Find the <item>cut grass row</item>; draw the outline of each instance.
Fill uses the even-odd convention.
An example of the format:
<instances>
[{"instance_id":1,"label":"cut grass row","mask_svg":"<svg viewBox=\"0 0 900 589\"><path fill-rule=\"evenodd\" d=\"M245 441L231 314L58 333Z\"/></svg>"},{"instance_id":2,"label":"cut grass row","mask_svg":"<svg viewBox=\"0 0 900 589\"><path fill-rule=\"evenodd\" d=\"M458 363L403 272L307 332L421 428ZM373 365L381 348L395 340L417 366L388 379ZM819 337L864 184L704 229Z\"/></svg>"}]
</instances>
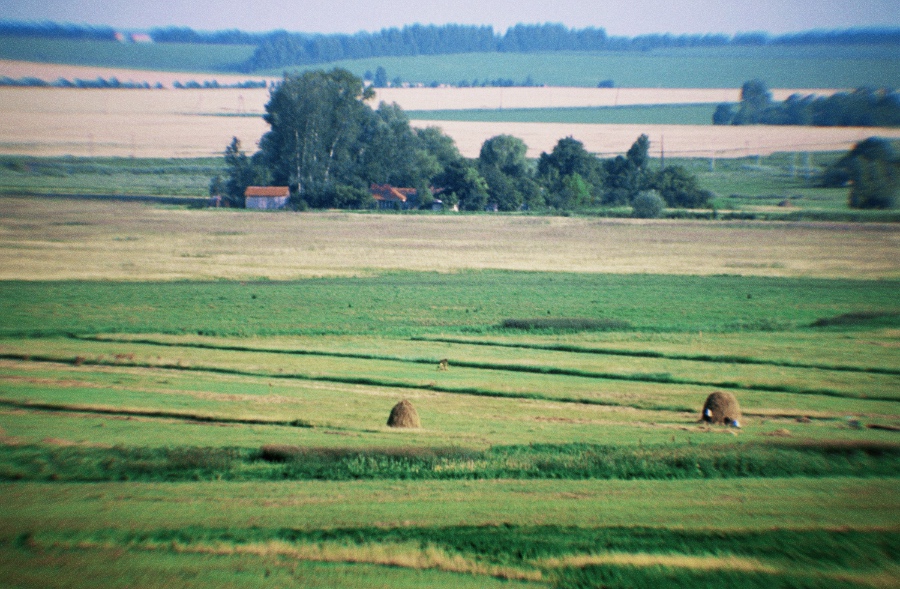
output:
<instances>
[{"instance_id":1,"label":"cut grass row","mask_svg":"<svg viewBox=\"0 0 900 589\"><path fill-rule=\"evenodd\" d=\"M265 445L258 449L171 446L161 448L111 447L0 446L0 481L21 481L97 482L110 481L174 482L179 481L392 480L599 479L646 480L813 477L893 477L900 471L900 443L753 442L740 444L671 444L637 447L589 444L498 446L482 451L455 448L325 449L283 445Z\"/></svg>"},{"instance_id":2,"label":"cut grass row","mask_svg":"<svg viewBox=\"0 0 900 589\"><path fill-rule=\"evenodd\" d=\"M477 362L453 359L453 370L442 372L435 369L439 359L414 359L373 355L308 352L295 356L259 350L254 352L171 347L148 346L144 344L81 343L79 347L51 340L40 340L40 347L24 346L15 342L4 343L1 357L7 360L80 366L110 366L289 380L372 386L406 390L425 390L452 394L547 400L691 412L691 408L668 396L663 386L717 388L742 391L746 394L772 393L897 403L896 376L862 373L836 373L825 376L811 374L805 369L780 369L777 373L733 366L727 371L715 365L698 374L690 363L682 361L639 360L588 369L535 364L527 359L518 363ZM655 392L648 388L643 399L626 402L609 395L619 384L658 385ZM818 382L817 377L828 382L828 387L811 387L806 382ZM736 376L741 380L717 380L723 376ZM659 362L666 362L667 371L659 372Z\"/></svg>"}]
</instances>

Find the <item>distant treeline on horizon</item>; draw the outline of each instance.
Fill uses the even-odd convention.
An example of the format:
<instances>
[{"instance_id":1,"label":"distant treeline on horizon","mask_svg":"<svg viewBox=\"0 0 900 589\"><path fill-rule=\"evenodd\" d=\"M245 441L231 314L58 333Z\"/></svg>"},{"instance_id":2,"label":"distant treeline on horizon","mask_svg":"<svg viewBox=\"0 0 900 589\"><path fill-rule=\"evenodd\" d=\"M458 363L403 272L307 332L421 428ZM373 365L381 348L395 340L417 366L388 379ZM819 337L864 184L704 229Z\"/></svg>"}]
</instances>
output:
<instances>
[{"instance_id":1,"label":"distant treeline on horizon","mask_svg":"<svg viewBox=\"0 0 900 589\"><path fill-rule=\"evenodd\" d=\"M153 28L148 33L153 42L234 45L256 45L252 58L234 66L235 71L249 72L295 65L310 65L343 60L395 56L434 55L479 52L501 52L516 53L558 51L643 51L657 49L695 47L716 47L840 45L900 45L900 28L863 28L840 30L817 30L780 35L757 32L728 34L704 34L674 35L669 33L640 35L633 37L609 36L603 28L570 29L561 24L517 24L501 35L490 26L449 24L445 25L413 25L352 34L318 34L289 32L280 30L263 33L249 33L237 30L199 31L184 27ZM0 35L12 36L114 41L119 30L112 27L36 22L0 21Z\"/></svg>"}]
</instances>

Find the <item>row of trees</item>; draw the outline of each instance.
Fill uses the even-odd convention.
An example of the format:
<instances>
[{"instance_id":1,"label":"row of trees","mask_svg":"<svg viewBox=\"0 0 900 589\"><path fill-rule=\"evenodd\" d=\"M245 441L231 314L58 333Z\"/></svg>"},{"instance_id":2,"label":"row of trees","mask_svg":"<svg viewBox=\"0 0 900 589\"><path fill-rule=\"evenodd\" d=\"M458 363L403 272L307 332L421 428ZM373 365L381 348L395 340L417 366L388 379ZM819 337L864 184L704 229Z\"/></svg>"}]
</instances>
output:
<instances>
[{"instance_id":1,"label":"row of trees","mask_svg":"<svg viewBox=\"0 0 900 589\"><path fill-rule=\"evenodd\" d=\"M453 141L436 128L413 129L400 106L382 103L374 110L366 104L375 92L346 70L336 69L329 72L317 71L287 77L272 91L264 118L271 128L260 141L260 150L248 157L236 137L224 152L228 177L213 179L210 192L223 195L235 206L242 204L244 189L250 185L290 185L296 207L339 208L363 208L374 204L368 188L373 183L418 188L421 207L431 207L434 189L445 206L476 211L489 207L507 211L546 208L563 210L631 204L639 193L655 189L670 207L704 207L712 195L698 187L695 177L675 165L659 170L649 169L649 139L642 135L625 155L603 160L586 151L582 143L570 137L561 139L550 153L543 153L536 163L527 159L527 147L521 139L506 134L490 138L483 145L478 159L463 159Z\"/></svg>"},{"instance_id":2,"label":"row of trees","mask_svg":"<svg viewBox=\"0 0 900 589\"><path fill-rule=\"evenodd\" d=\"M240 67L243 72L329 62L340 60L392 56L431 55L478 52L598 51L602 50L625 51L643 51L667 48L821 44L828 45L880 44L900 45L900 29L879 29L815 32L770 37L767 33L745 33L732 36L720 34L686 35L653 34L630 37L609 36L603 28L569 29L562 24L531 24L520 24L508 29L505 34L498 34L491 26L442 25L417 25L353 34L314 35L276 31L263 37L252 57Z\"/></svg>"},{"instance_id":3,"label":"row of trees","mask_svg":"<svg viewBox=\"0 0 900 589\"><path fill-rule=\"evenodd\" d=\"M778 125L846 126L900 126L900 93L886 89L860 88L848 93L839 93L826 97L793 95L783 102L775 102L765 82L757 79L745 83L741 90L741 100L736 109L730 104L720 104L714 112L713 123L720 125L740 125L755 124Z\"/></svg>"}]
</instances>

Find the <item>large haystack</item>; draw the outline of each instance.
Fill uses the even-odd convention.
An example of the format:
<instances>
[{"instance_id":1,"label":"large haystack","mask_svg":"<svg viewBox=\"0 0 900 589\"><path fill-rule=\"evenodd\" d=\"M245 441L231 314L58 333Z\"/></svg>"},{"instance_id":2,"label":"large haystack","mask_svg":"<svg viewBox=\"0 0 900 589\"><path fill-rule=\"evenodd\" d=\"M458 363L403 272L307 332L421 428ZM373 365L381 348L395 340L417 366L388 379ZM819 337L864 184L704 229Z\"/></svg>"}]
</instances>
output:
<instances>
[{"instance_id":1,"label":"large haystack","mask_svg":"<svg viewBox=\"0 0 900 589\"><path fill-rule=\"evenodd\" d=\"M391 427L406 428L421 428L421 422L416 410L409 401L404 399L393 407L386 425Z\"/></svg>"},{"instance_id":2,"label":"large haystack","mask_svg":"<svg viewBox=\"0 0 900 589\"><path fill-rule=\"evenodd\" d=\"M701 416L701 420L707 423L733 426L740 427L740 422L742 416L738 401L732 393L716 391L709 395L704 404Z\"/></svg>"}]
</instances>

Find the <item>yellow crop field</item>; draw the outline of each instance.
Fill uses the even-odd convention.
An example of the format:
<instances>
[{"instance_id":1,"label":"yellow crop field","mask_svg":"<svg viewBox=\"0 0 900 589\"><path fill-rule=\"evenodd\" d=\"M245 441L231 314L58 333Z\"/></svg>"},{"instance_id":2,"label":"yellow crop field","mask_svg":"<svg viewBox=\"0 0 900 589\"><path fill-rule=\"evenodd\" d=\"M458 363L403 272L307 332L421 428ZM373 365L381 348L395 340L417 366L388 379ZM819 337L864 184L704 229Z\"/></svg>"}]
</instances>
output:
<instances>
[{"instance_id":1,"label":"yellow crop field","mask_svg":"<svg viewBox=\"0 0 900 589\"><path fill-rule=\"evenodd\" d=\"M0 88L0 154L144 157L199 157L219 154L235 135L251 152L268 126L257 115L262 113L269 94L267 89L201 89L157 90L26 88ZM648 133L655 150L665 144L666 152L677 156L730 157L767 154L778 151L840 151L869 136L900 137L900 129L813 128L748 126L736 127L673 125L624 125L464 122L413 120L415 127L437 126L454 139L465 157L476 157L484 140L501 133L520 137L528 144L530 158L551 150L559 139L570 135L583 142L588 150L601 154L625 152L638 135ZM543 88L417 88L379 90L375 101L397 102L405 110L592 107L658 104L711 103L739 100L737 89ZM0 61L0 75L15 77L33 75L47 79L113 77L170 84L188 74L180 74ZM772 92L777 100L795 92L826 94L834 90L784 89ZM241 77L215 76L222 83L232 82Z\"/></svg>"},{"instance_id":2,"label":"yellow crop field","mask_svg":"<svg viewBox=\"0 0 900 589\"><path fill-rule=\"evenodd\" d=\"M467 269L492 269L602 273L654 273L692 275L728 274L806 277L897 278L900 274L900 232L895 225L865 224L730 222L706 223L671 220L593 219L558 217L477 216L434 215L408 216L323 212L299 214L268 213L227 210L192 211L152 208L141 204L93 201L2 198L0 204L0 280L23 279L63 280L70 279L154 280L263 277L277 280L330 275L357 275L386 270L404 270L452 272Z\"/></svg>"}]
</instances>

